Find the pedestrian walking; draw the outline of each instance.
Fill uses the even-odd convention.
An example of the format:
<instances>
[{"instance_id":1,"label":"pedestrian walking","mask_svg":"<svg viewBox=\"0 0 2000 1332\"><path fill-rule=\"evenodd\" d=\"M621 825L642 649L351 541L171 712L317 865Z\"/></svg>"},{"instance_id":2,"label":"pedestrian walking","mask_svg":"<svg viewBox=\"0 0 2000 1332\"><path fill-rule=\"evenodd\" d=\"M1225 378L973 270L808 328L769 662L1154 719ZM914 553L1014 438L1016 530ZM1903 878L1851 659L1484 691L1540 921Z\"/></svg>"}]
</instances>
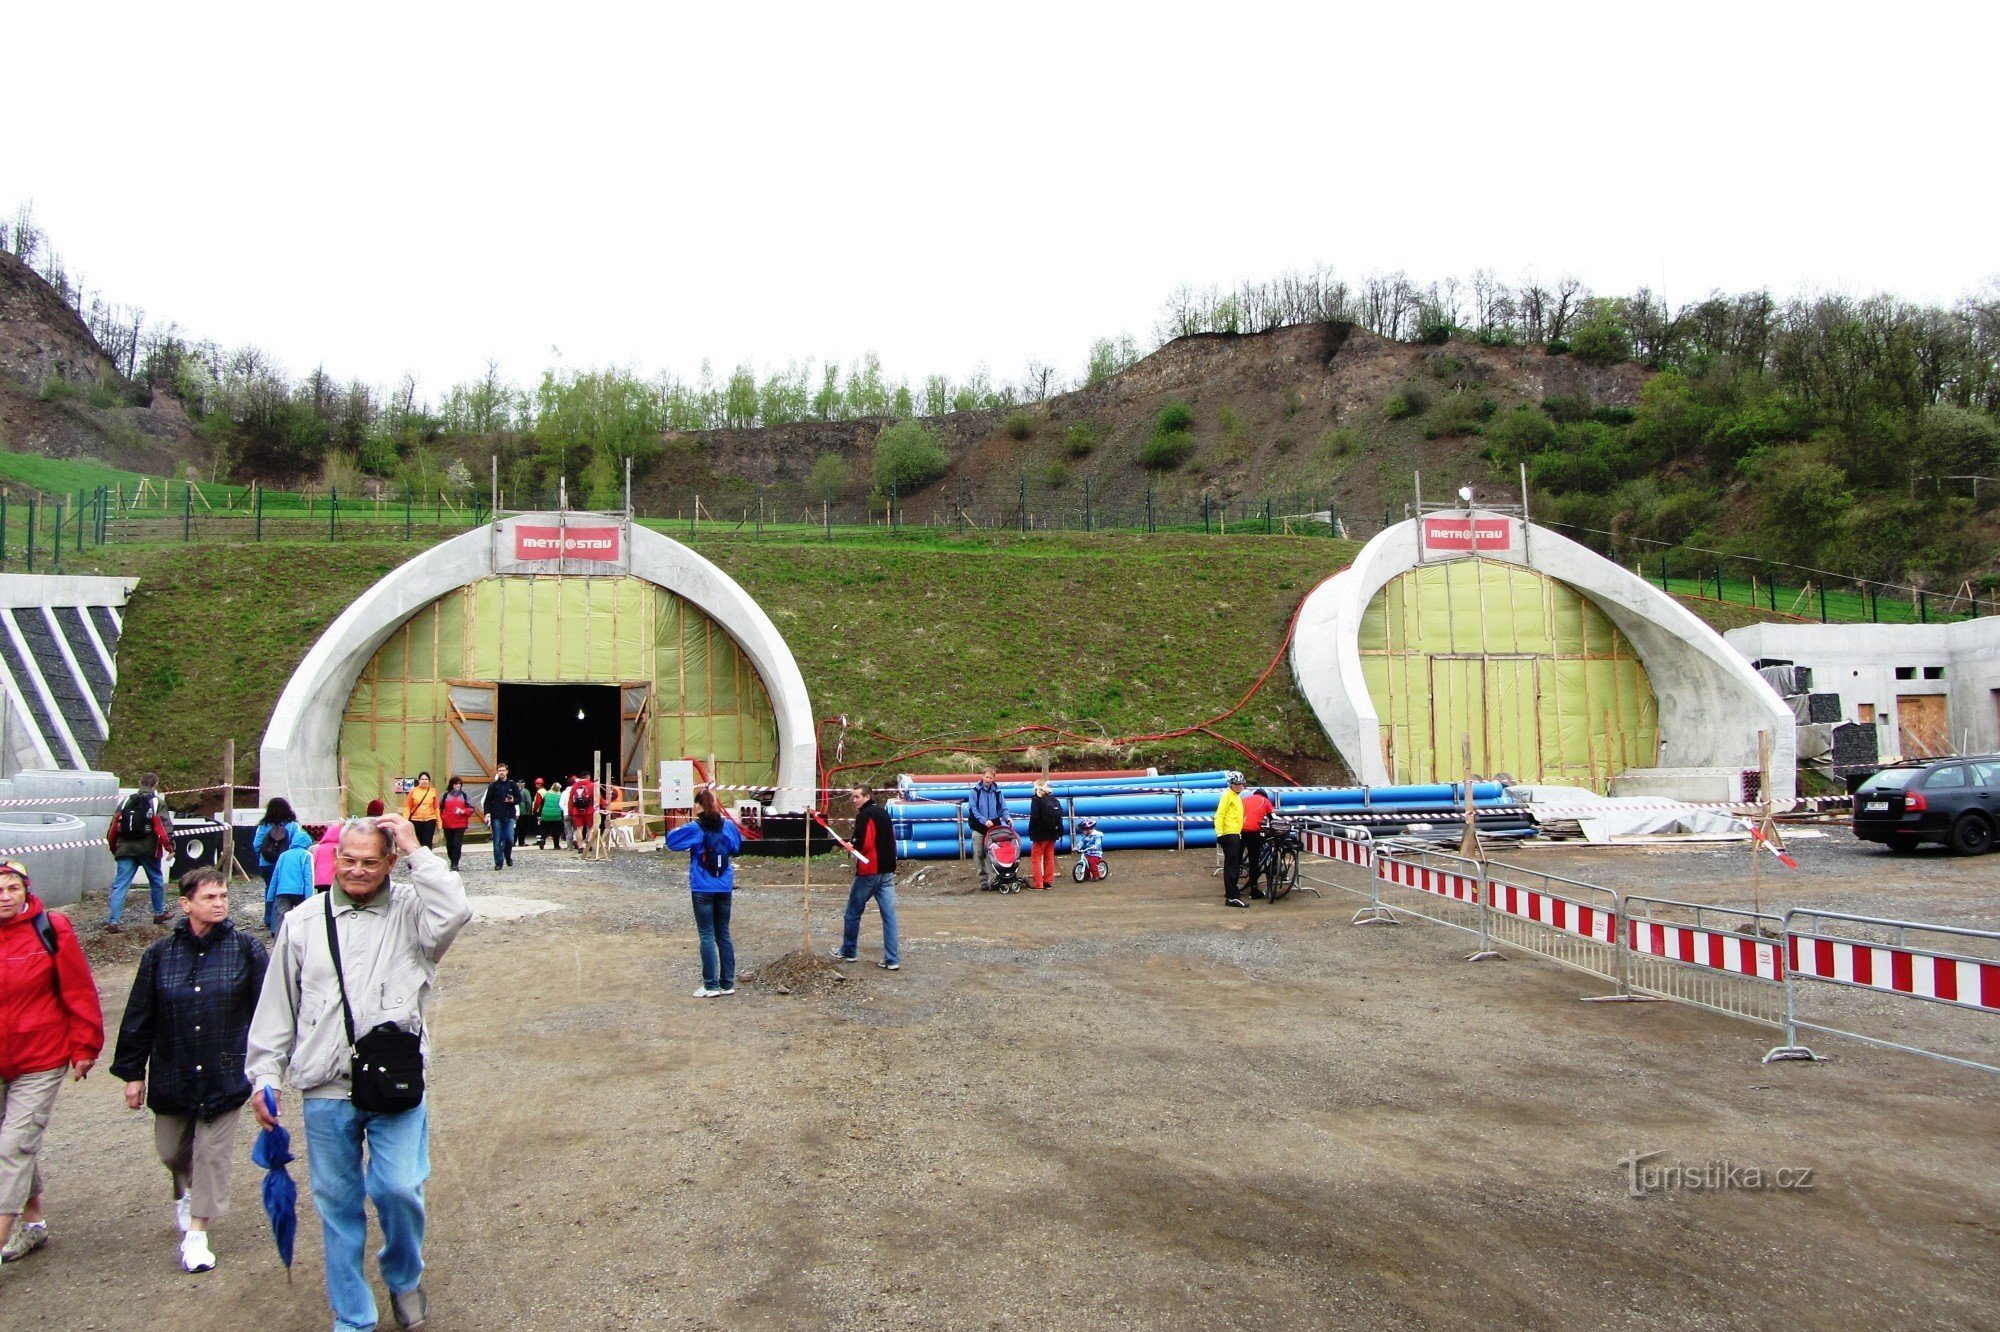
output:
<instances>
[{"instance_id":1,"label":"pedestrian walking","mask_svg":"<svg viewBox=\"0 0 2000 1332\"><path fill-rule=\"evenodd\" d=\"M1243 817L1242 828L1242 854L1247 880L1247 897L1252 900L1265 900L1268 896L1267 891L1258 886L1263 870L1264 821L1275 808L1267 792L1259 787L1242 796Z\"/></svg>"},{"instance_id":2,"label":"pedestrian walking","mask_svg":"<svg viewBox=\"0 0 2000 1332\"><path fill-rule=\"evenodd\" d=\"M568 810L573 830L572 846L579 852L588 852L590 845L590 835L594 825L597 796L594 782L589 776L577 775L570 784L568 798Z\"/></svg>"},{"instance_id":3,"label":"pedestrian walking","mask_svg":"<svg viewBox=\"0 0 2000 1332\"><path fill-rule=\"evenodd\" d=\"M450 868L458 871L466 831L476 814L465 791L463 778L452 777L439 806L439 820L444 836Z\"/></svg>"},{"instance_id":4,"label":"pedestrian walking","mask_svg":"<svg viewBox=\"0 0 2000 1332\"><path fill-rule=\"evenodd\" d=\"M408 821L394 815L348 821L342 829L335 883L328 893L287 916L278 935L248 1037L247 1071L253 1086L252 1108L264 1128L279 1122L263 1094L285 1082L302 1094L311 1190L321 1219L327 1290L337 1332L366 1332L376 1326L378 1310L363 1267L368 1226L364 1199L372 1201L384 1241L376 1256L399 1327L423 1328L429 1313L423 1285L424 1185L429 1173L426 1022L437 964L472 916L459 875L418 841ZM408 883L391 883L399 860L408 869Z\"/></svg>"},{"instance_id":5,"label":"pedestrian walking","mask_svg":"<svg viewBox=\"0 0 2000 1332\"><path fill-rule=\"evenodd\" d=\"M152 944L141 958L119 1031L110 1072L123 1082L127 1107L153 1111L155 1148L171 1179L182 1269L190 1273L209 1271L216 1265L208 1234L210 1224L226 1213L240 1110L250 1093L242 1056L268 964L264 946L230 921L227 877L215 868L201 868L183 875L178 883L181 918L170 935ZM310 872L310 850L302 845L284 853L273 881L289 872L294 857L305 861Z\"/></svg>"},{"instance_id":6,"label":"pedestrian walking","mask_svg":"<svg viewBox=\"0 0 2000 1332\"><path fill-rule=\"evenodd\" d=\"M494 867L496 871L511 866L517 818L521 812L522 792L520 785L508 776L508 765L501 764L496 767L494 778L488 783L483 804L483 812L492 833Z\"/></svg>"},{"instance_id":7,"label":"pedestrian walking","mask_svg":"<svg viewBox=\"0 0 2000 1332\"><path fill-rule=\"evenodd\" d=\"M311 843L297 819L293 808L284 797L275 797L267 803L266 809L252 836L253 856L259 876L266 884L267 892L278 858L292 847L308 847Z\"/></svg>"},{"instance_id":8,"label":"pedestrian walking","mask_svg":"<svg viewBox=\"0 0 2000 1332\"><path fill-rule=\"evenodd\" d=\"M302 844L287 849L279 857L266 886L265 924L267 933L275 938L279 922L289 910L314 894L315 886L313 881L315 848Z\"/></svg>"},{"instance_id":9,"label":"pedestrian walking","mask_svg":"<svg viewBox=\"0 0 2000 1332\"><path fill-rule=\"evenodd\" d=\"M543 790L540 797L540 807L537 813L538 823L537 849L545 849L552 841L558 850L565 846L564 823L564 808L565 794L560 786L550 785Z\"/></svg>"},{"instance_id":10,"label":"pedestrian walking","mask_svg":"<svg viewBox=\"0 0 2000 1332\"><path fill-rule=\"evenodd\" d=\"M340 837L342 825L338 819L328 824L313 848L313 885L315 893L326 891L334 881L338 841Z\"/></svg>"},{"instance_id":11,"label":"pedestrian walking","mask_svg":"<svg viewBox=\"0 0 2000 1332\"><path fill-rule=\"evenodd\" d=\"M993 885L994 872L985 840L985 833L1007 817L1005 798L997 782L996 770L990 766L983 770L979 781L971 787L967 807L967 821L972 840L981 891L990 891Z\"/></svg>"},{"instance_id":12,"label":"pedestrian walking","mask_svg":"<svg viewBox=\"0 0 2000 1332\"><path fill-rule=\"evenodd\" d=\"M735 994L735 956L730 931L735 855L741 850L742 836L739 826L723 814L713 793L705 788L696 794L696 821L678 826L667 833L666 848L690 852L689 872L692 912L698 934L702 984L693 997L706 998Z\"/></svg>"},{"instance_id":13,"label":"pedestrian walking","mask_svg":"<svg viewBox=\"0 0 2000 1332\"><path fill-rule=\"evenodd\" d=\"M37 1158L64 1075L80 1082L92 1068L104 1044L104 1028L95 980L69 921L59 912L48 911L31 891L29 873L19 861L0 862L0 1264L12 1264L41 1247L49 1237Z\"/></svg>"},{"instance_id":14,"label":"pedestrian walking","mask_svg":"<svg viewBox=\"0 0 2000 1332\"><path fill-rule=\"evenodd\" d=\"M420 845L432 849L439 820L438 794L428 772L419 772L412 789L405 796L403 814L412 824Z\"/></svg>"},{"instance_id":15,"label":"pedestrian walking","mask_svg":"<svg viewBox=\"0 0 2000 1332\"><path fill-rule=\"evenodd\" d=\"M833 954L835 961L850 962L857 960L860 920L869 901L874 899L881 917L883 937L883 958L879 965L892 972L900 968L894 890L896 855L893 827L886 811L868 787L856 786L848 794L856 810L851 842L859 856L844 916L842 944Z\"/></svg>"},{"instance_id":16,"label":"pedestrian walking","mask_svg":"<svg viewBox=\"0 0 2000 1332\"><path fill-rule=\"evenodd\" d=\"M1030 889L1050 890L1056 874L1056 846L1064 830L1064 813L1061 803L1053 796L1051 784L1045 779L1035 781L1029 806L1027 831L1031 842L1031 862Z\"/></svg>"},{"instance_id":17,"label":"pedestrian walking","mask_svg":"<svg viewBox=\"0 0 2000 1332\"><path fill-rule=\"evenodd\" d=\"M1242 797L1244 782L1241 772L1228 773L1228 784L1221 794L1213 822L1217 844L1223 852L1223 874L1226 906L1247 908L1248 903L1242 898L1239 880L1241 870L1244 811Z\"/></svg>"},{"instance_id":18,"label":"pedestrian walking","mask_svg":"<svg viewBox=\"0 0 2000 1332\"><path fill-rule=\"evenodd\" d=\"M171 833L157 789L159 778L154 772L142 775L140 789L127 797L109 825L106 835L117 865L110 891L107 932L117 933L122 929L121 916L133 876L143 867L149 881L154 924L166 924L165 883L161 860L171 846Z\"/></svg>"}]
</instances>

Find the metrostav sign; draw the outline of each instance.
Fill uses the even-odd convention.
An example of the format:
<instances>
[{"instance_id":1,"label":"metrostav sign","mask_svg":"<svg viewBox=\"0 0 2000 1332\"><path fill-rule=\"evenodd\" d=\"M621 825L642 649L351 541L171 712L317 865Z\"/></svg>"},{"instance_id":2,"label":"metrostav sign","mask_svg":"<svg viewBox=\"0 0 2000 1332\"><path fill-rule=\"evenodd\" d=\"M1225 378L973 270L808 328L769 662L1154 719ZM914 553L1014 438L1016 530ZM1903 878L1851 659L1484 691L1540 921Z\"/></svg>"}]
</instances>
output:
<instances>
[{"instance_id":1,"label":"metrostav sign","mask_svg":"<svg viewBox=\"0 0 2000 1332\"><path fill-rule=\"evenodd\" d=\"M613 561L619 559L620 532L617 526L564 527L519 525L514 528L516 561L554 560L561 559Z\"/></svg>"},{"instance_id":2,"label":"metrostav sign","mask_svg":"<svg viewBox=\"0 0 2000 1332\"><path fill-rule=\"evenodd\" d=\"M1447 551L1508 550L1511 546L1511 522L1505 518L1470 518L1466 516L1431 516L1423 520L1423 543L1426 549Z\"/></svg>"}]
</instances>

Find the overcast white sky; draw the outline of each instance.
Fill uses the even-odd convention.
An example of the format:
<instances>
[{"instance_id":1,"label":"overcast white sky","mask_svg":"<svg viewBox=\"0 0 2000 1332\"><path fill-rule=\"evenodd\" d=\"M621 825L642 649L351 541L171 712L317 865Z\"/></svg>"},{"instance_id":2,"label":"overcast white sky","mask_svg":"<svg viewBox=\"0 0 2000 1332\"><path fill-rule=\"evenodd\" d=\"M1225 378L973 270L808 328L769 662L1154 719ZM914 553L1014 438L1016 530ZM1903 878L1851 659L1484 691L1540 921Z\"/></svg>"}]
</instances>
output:
<instances>
[{"instance_id":1,"label":"overcast white sky","mask_svg":"<svg viewBox=\"0 0 2000 1332\"><path fill-rule=\"evenodd\" d=\"M494 358L524 386L552 363L677 371L880 353L890 375L1018 378L1031 356L1077 370L1093 337L1148 333L1169 290L1327 263L1344 274L1576 273L1601 292L1649 285L1680 302L1711 290L1833 288L1950 301L1999 270L1990 74L2000 28L1993 5L1557 4L1304 4L706 5L444 5L33 5L8 17L0 208L28 199L71 268L94 288L226 345L255 342L296 375L315 365L384 384L411 369L429 398Z\"/></svg>"}]
</instances>

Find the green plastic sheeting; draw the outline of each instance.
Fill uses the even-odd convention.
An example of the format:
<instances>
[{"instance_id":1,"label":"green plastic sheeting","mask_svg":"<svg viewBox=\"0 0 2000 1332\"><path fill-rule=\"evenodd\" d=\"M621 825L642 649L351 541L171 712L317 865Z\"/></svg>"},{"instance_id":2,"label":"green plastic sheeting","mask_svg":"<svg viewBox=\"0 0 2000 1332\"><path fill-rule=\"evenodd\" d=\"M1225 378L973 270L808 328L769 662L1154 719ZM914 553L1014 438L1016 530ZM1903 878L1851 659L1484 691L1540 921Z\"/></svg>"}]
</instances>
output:
<instances>
[{"instance_id":1,"label":"green plastic sheeting","mask_svg":"<svg viewBox=\"0 0 2000 1332\"><path fill-rule=\"evenodd\" d=\"M363 669L342 720L341 755L348 767L348 809L358 813L372 797L387 795L397 777L429 770L441 785L454 774L477 786L489 776L494 746L511 719L494 715L495 686L502 683L614 684L624 687L623 755L606 756L630 777L643 770L651 787L663 759L716 757L716 780L741 787L775 782L777 743L775 715L761 680L727 631L678 595L637 577L499 576L469 584L422 608L394 632Z\"/></svg>"},{"instance_id":2,"label":"green plastic sheeting","mask_svg":"<svg viewBox=\"0 0 2000 1332\"><path fill-rule=\"evenodd\" d=\"M1465 774L1462 737L1470 737L1472 774L1487 777L1505 773L1520 781L1607 788L1611 777L1628 768L1652 766L1658 759L1657 699L1633 647L1597 606L1574 588L1529 569L1498 561L1472 559L1420 566L1393 579L1369 604L1358 635L1364 678L1380 719L1383 755L1394 782L1413 783L1460 780Z\"/></svg>"}]
</instances>

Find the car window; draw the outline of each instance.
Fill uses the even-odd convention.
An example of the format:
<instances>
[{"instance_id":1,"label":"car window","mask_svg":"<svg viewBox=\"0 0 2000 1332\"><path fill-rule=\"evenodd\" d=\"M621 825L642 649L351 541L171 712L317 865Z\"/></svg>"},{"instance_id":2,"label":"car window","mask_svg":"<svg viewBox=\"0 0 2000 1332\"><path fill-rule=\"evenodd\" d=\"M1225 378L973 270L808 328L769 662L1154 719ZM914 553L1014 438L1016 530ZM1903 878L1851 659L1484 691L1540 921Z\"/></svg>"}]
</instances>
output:
<instances>
[{"instance_id":1,"label":"car window","mask_svg":"<svg viewBox=\"0 0 2000 1332\"><path fill-rule=\"evenodd\" d=\"M1900 791L1909 787L1914 779L1922 775L1922 769L1885 769L1874 774L1867 778L1859 789L1862 792L1887 791Z\"/></svg>"},{"instance_id":2,"label":"car window","mask_svg":"<svg viewBox=\"0 0 2000 1332\"><path fill-rule=\"evenodd\" d=\"M1967 786L1965 768L1961 765L1953 764L1933 770L1924 780L1923 788L1927 790L1944 789L1961 789Z\"/></svg>"},{"instance_id":3,"label":"car window","mask_svg":"<svg viewBox=\"0 0 2000 1332\"><path fill-rule=\"evenodd\" d=\"M1970 764L1974 784L1981 787L1991 788L2000 787L2000 762L1985 762Z\"/></svg>"}]
</instances>

